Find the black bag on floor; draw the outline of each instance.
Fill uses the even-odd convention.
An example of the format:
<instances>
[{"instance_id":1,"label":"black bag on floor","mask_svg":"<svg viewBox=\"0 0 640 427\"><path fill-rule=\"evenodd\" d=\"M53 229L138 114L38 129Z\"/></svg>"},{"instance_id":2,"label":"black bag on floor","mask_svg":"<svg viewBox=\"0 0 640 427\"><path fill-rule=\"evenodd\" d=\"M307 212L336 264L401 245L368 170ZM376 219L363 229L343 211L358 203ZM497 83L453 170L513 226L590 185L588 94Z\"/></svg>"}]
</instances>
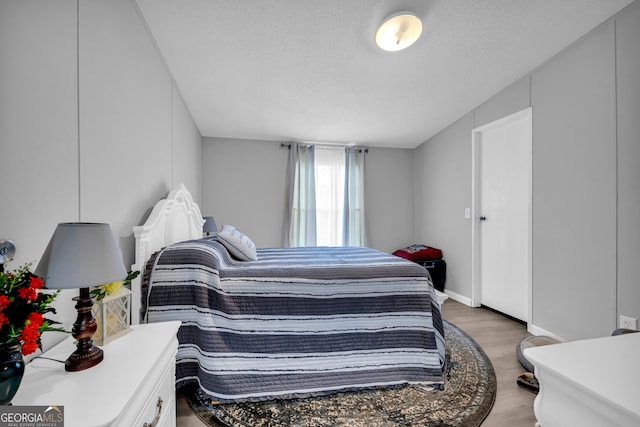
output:
<instances>
[{"instance_id":1,"label":"black bag on floor","mask_svg":"<svg viewBox=\"0 0 640 427\"><path fill-rule=\"evenodd\" d=\"M426 268L430 275L434 286L437 290L443 292L444 290L446 278L446 263L444 259L437 260L419 260L414 262Z\"/></svg>"}]
</instances>

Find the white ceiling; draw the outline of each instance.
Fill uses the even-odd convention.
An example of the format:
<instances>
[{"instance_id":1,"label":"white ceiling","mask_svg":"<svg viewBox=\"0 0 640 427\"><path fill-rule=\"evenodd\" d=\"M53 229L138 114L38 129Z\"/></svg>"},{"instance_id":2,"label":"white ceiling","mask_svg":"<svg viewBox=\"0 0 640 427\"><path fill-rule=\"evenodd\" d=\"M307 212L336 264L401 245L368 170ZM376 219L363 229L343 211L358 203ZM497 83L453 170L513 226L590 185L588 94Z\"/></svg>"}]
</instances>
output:
<instances>
[{"instance_id":1,"label":"white ceiling","mask_svg":"<svg viewBox=\"0 0 640 427\"><path fill-rule=\"evenodd\" d=\"M631 0L253 0L136 0L202 135L208 137L337 143L354 143L372 146L414 148L490 97L525 75L631 2ZM389 15L399 11L412 11L423 19L423 35L407 50L393 53L380 50L373 43L375 29Z\"/></svg>"}]
</instances>

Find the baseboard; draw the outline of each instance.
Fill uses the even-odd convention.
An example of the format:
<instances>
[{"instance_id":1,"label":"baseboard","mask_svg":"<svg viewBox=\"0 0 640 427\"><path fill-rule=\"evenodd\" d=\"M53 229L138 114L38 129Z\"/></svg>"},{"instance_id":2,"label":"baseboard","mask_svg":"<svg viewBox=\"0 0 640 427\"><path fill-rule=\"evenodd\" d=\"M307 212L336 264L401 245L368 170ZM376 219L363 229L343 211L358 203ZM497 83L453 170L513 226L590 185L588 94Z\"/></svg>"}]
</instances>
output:
<instances>
[{"instance_id":1,"label":"baseboard","mask_svg":"<svg viewBox=\"0 0 640 427\"><path fill-rule=\"evenodd\" d=\"M471 299L462 295L456 293L452 291L446 289L445 288L444 293L450 297L451 299L471 307Z\"/></svg>"},{"instance_id":2,"label":"baseboard","mask_svg":"<svg viewBox=\"0 0 640 427\"><path fill-rule=\"evenodd\" d=\"M552 338L560 342L564 342L567 341L563 338L533 324L527 324L527 331L533 335L540 336L544 335ZM445 289L444 292L451 299L461 303L470 307L473 307L472 303L471 298L461 295L449 290Z\"/></svg>"},{"instance_id":3,"label":"baseboard","mask_svg":"<svg viewBox=\"0 0 640 427\"><path fill-rule=\"evenodd\" d=\"M563 338L544 329L537 326L533 324L528 324L527 331L533 335L540 336L544 335L552 338L560 342L564 342L567 341Z\"/></svg>"}]
</instances>

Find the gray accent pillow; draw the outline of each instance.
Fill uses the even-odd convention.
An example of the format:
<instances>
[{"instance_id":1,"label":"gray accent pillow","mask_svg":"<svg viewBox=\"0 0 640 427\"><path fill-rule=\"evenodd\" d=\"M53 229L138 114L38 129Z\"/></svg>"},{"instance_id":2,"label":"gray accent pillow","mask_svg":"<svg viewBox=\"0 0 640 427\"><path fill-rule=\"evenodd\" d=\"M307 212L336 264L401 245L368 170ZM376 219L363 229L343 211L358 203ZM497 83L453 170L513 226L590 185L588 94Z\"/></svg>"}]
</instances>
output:
<instances>
[{"instance_id":1,"label":"gray accent pillow","mask_svg":"<svg viewBox=\"0 0 640 427\"><path fill-rule=\"evenodd\" d=\"M257 260L256 246L252 240L234 227L230 225L223 225L222 229L218 234L218 240L222 243L232 256L242 261Z\"/></svg>"}]
</instances>

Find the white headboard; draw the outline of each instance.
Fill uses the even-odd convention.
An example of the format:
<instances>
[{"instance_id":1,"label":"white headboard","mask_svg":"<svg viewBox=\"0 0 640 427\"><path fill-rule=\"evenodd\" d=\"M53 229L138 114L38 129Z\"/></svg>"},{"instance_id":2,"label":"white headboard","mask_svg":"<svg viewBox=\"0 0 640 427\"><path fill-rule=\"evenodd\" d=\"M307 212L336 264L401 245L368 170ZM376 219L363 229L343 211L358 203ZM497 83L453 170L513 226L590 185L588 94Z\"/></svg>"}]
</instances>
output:
<instances>
[{"instance_id":1,"label":"white headboard","mask_svg":"<svg viewBox=\"0 0 640 427\"><path fill-rule=\"evenodd\" d=\"M132 324L138 324L140 320L141 279L148 259L157 251L176 242L202 238L204 221L200 209L183 183L171 191L166 198L157 202L143 226L133 226L135 241L135 264L131 266L132 271L140 271L141 275L132 281Z\"/></svg>"}]
</instances>

